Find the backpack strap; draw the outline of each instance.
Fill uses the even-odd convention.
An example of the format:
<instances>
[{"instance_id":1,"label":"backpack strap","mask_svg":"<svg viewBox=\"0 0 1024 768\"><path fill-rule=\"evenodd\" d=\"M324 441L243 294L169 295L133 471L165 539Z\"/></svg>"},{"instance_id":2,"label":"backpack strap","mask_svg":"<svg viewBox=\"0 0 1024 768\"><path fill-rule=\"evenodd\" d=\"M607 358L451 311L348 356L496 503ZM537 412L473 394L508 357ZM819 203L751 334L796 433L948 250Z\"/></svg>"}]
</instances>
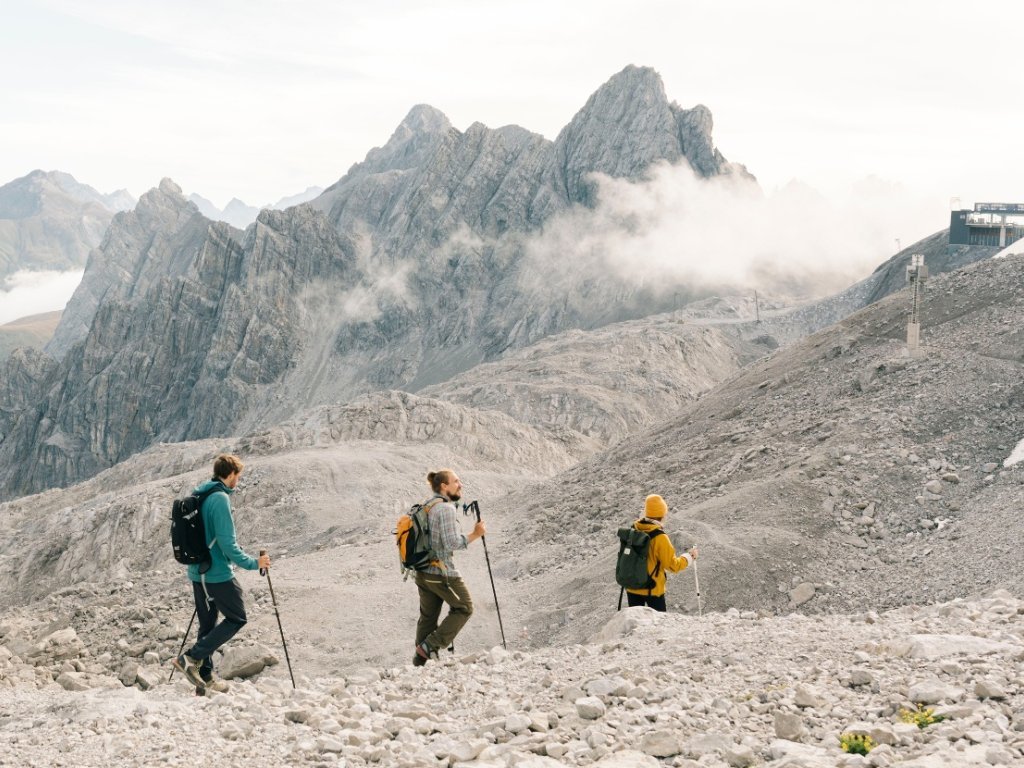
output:
<instances>
[{"instance_id":1,"label":"backpack strap","mask_svg":"<svg viewBox=\"0 0 1024 768\"><path fill-rule=\"evenodd\" d=\"M216 492L225 492L225 488L222 484L218 483L202 492L192 494L197 501L197 509L202 516L202 505L209 496ZM200 580L204 593L207 606L212 602L206 587L205 575L212 563L212 558L199 564L200 574ZM215 536L207 546L208 551L212 549L217 540ZM207 566L204 571L202 567L205 563ZM204 534L205 532L205 520L204 522Z\"/></svg>"},{"instance_id":2,"label":"backpack strap","mask_svg":"<svg viewBox=\"0 0 1024 768\"><path fill-rule=\"evenodd\" d=\"M651 541L651 545L653 548L653 541L660 535L665 534L662 528L656 528L646 533ZM660 561L656 561L655 569L650 573L650 578L654 581L661 568L661 564ZM648 589L648 597L651 597L653 592L653 586Z\"/></svg>"},{"instance_id":3,"label":"backpack strap","mask_svg":"<svg viewBox=\"0 0 1024 768\"><path fill-rule=\"evenodd\" d=\"M425 519L429 518L429 513L434 506L445 501L444 497L439 495L433 497L423 505L423 514ZM447 571L444 563L437 559L429 561L429 565L438 568L443 572ZM447 574L444 573L445 578L447 581ZM434 554L433 550L431 549L430 554Z\"/></svg>"},{"instance_id":4,"label":"backpack strap","mask_svg":"<svg viewBox=\"0 0 1024 768\"><path fill-rule=\"evenodd\" d=\"M424 516L430 513L429 512L436 504L444 502L446 500L440 496L434 496L423 505Z\"/></svg>"}]
</instances>

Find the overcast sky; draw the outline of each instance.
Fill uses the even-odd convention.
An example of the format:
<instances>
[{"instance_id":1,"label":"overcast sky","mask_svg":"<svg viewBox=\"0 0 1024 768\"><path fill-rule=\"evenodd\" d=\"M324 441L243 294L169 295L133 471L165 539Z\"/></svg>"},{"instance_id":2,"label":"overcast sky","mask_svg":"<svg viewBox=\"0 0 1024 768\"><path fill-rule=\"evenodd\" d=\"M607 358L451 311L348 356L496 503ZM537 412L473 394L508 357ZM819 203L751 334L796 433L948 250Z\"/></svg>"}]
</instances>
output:
<instances>
[{"instance_id":1,"label":"overcast sky","mask_svg":"<svg viewBox=\"0 0 1024 768\"><path fill-rule=\"evenodd\" d=\"M1023 102L1019 83L1024 2L996 0L978 6L942 0L829 3L818 0L679 0L494 3L481 0L291 0L152 0L6 0L0 32L0 184L39 168L65 171L105 193L124 186L136 197L166 177L222 206L234 195L254 205L337 180L372 147L382 145L412 105L426 102L444 111L459 130L478 120L492 127L516 123L553 139L596 88L629 63L651 66L662 74L669 98L687 108L701 102L713 110L715 143L728 159L744 163L769 192L795 178L825 190L871 176L897 183L948 211L949 198L1024 202Z\"/></svg>"}]
</instances>

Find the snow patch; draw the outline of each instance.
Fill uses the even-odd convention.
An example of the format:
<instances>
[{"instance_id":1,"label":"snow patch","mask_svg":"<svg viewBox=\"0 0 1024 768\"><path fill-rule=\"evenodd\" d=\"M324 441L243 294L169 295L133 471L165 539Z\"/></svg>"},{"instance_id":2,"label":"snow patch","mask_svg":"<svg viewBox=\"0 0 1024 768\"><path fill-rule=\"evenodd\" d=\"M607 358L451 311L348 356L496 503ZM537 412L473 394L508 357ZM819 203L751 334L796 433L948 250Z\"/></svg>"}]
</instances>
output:
<instances>
[{"instance_id":1,"label":"snow patch","mask_svg":"<svg viewBox=\"0 0 1024 768\"><path fill-rule=\"evenodd\" d=\"M1004 461L1004 467L1010 467L1024 460L1024 438L1017 445L1009 456Z\"/></svg>"}]
</instances>

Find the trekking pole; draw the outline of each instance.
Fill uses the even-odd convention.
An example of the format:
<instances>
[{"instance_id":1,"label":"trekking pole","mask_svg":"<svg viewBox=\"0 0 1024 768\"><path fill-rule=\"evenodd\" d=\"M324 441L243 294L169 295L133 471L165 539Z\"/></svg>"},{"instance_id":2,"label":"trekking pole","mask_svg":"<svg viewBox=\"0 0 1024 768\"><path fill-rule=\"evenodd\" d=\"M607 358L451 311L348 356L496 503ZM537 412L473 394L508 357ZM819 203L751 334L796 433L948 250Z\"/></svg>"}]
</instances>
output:
<instances>
[{"instance_id":1,"label":"trekking pole","mask_svg":"<svg viewBox=\"0 0 1024 768\"><path fill-rule=\"evenodd\" d=\"M483 545L487 567L492 588L492 593L494 597L496 610L499 623L499 628L501 633L503 650L507 648L499 606L491 567L486 542L485 536L481 536L481 540ZM475 512L477 522L481 521L481 515L478 502L474 501L468 507L469 511Z\"/></svg>"},{"instance_id":2,"label":"trekking pole","mask_svg":"<svg viewBox=\"0 0 1024 768\"><path fill-rule=\"evenodd\" d=\"M278 625L289 673L294 690L296 687L284 634L282 627L272 583L270 576L269 569L261 568L260 574L266 576ZM266 555L266 550L260 550L260 556Z\"/></svg>"},{"instance_id":3,"label":"trekking pole","mask_svg":"<svg viewBox=\"0 0 1024 768\"><path fill-rule=\"evenodd\" d=\"M184 634L183 639L176 658L182 654L185 645L191 629L197 615L197 609L194 610L188 626ZM172 663L170 674L167 681L170 682L173 677L175 669L174 665Z\"/></svg>"},{"instance_id":4,"label":"trekking pole","mask_svg":"<svg viewBox=\"0 0 1024 768\"><path fill-rule=\"evenodd\" d=\"M697 566L697 560L695 556L693 559L693 569L695 586L698 612L699 616L702 616L702 611L701 598Z\"/></svg>"}]
</instances>

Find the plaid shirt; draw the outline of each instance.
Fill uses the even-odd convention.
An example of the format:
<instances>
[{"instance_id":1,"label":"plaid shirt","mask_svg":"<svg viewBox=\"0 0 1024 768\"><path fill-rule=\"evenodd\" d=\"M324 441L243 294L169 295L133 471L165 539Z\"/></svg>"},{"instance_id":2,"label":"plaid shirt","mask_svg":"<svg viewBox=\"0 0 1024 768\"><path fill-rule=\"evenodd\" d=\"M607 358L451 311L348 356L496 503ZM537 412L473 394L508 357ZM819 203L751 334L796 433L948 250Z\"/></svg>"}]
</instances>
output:
<instances>
[{"instance_id":1,"label":"plaid shirt","mask_svg":"<svg viewBox=\"0 0 1024 768\"><path fill-rule=\"evenodd\" d=\"M425 572L452 577L458 577L459 573L454 565L453 556L453 551L467 548L468 544L466 536L461 532L458 522L456 505L447 501L433 502L440 497L435 496L427 504L433 503L428 514L431 542L431 548L436 556L444 565L443 569L432 565L427 568Z\"/></svg>"}]
</instances>

